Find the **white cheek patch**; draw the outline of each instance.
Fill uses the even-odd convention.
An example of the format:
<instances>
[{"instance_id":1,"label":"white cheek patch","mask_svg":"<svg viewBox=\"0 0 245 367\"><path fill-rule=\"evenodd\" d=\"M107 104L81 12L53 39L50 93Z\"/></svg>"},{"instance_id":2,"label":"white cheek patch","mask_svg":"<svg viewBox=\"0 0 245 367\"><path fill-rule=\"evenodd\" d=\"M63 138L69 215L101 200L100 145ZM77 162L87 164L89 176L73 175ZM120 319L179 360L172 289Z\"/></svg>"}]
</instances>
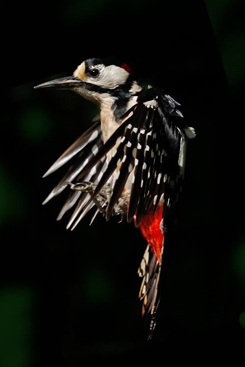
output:
<instances>
[{"instance_id":1,"label":"white cheek patch","mask_svg":"<svg viewBox=\"0 0 245 367\"><path fill-rule=\"evenodd\" d=\"M113 65L110 65L101 70L101 74L96 78L87 78L87 80L86 81L91 83L102 87L108 89L113 89L119 86L120 85L125 83L129 75L129 73L125 70L117 66Z\"/></svg>"}]
</instances>

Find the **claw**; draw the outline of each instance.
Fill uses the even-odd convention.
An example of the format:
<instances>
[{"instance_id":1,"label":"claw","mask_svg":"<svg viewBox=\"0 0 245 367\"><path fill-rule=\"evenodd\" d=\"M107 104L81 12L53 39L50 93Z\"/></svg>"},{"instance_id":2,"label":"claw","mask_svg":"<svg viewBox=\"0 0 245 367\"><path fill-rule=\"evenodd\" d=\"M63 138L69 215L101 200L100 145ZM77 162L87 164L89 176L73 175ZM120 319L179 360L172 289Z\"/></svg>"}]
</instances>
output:
<instances>
[{"instance_id":1,"label":"claw","mask_svg":"<svg viewBox=\"0 0 245 367\"><path fill-rule=\"evenodd\" d=\"M92 193L95 189L95 185L93 183L84 181L85 182L77 183L74 184L70 182L65 182L64 185L70 186L71 189L76 191L80 191L88 193Z\"/></svg>"},{"instance_id":2,"label":"claw","mask_svg":"<svg viewBox=\"0 0 245 367\"><path fill-rule=\"evenodd\" d=\"M107 207L111 197L112 193L112 188L109 186L105 186L107 187L102 187L102 188L97 195L93 200L93 201L97 207L98 208L93 217L90 223L91 224L92 224L94 220L98 213L98 212L105 213ZM72 184L74 183L70 182L64 182L64 185L69 186L71 190L80 191L84 193L88 193L91 195L93 194L96 188L95 184L89 181L85 181ZM123 217L126 213L126 209L127 207L126 205L128 202L128 194L122 194L122 195L119 201L114 206L113 210L112 215L121 215L121 218L120 223L123 219Z\"/></svg>"}]
</instances>

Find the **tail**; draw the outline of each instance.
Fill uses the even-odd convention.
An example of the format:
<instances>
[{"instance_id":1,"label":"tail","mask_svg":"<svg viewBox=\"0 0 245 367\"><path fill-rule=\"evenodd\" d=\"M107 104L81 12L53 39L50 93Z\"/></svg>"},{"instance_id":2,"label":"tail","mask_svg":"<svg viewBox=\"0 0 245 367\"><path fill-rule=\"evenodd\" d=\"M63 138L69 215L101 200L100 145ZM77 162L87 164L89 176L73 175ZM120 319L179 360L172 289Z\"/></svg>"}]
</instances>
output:
<instances>
[{"instance_id":1,"label":"tail","mask_svg":"<svg viewBox=\"0 0 245 367\"><path fill-rule=\"evenodd\" d=\"M138 275L143 278L142 281L139 293L139 298L142 302L142 316L144 316L146 321L146 326L148 330L148 340L152 338L156 325L157 310L159 305L160 299L159 285L162 263L162 258L164 250L164 236L162 222L162 212L163 207L160 205L154 214L150 213L144 216L142 219L139 227L148 244L146 249L138 271Z\"/></svg>"},{"instance_id":2,"label":"tail","mask_svg":"<svg viewBox=\"0 0 245 367\"><path fill-rule=\"evenodd\" d=\"M142 260L140 266L138 270L138 275L143 278L142 281L139 293L139 298L142 302L142 314L145 318L148 335L148 340L152 338L156 325L157 311L159 305L160 299L159 284L161 271L162 261L162 255L159 263L156 256L151 250L148 244ZM162 248L162 254L163 252L163 247Z\"/></svg>"}]
</instances>

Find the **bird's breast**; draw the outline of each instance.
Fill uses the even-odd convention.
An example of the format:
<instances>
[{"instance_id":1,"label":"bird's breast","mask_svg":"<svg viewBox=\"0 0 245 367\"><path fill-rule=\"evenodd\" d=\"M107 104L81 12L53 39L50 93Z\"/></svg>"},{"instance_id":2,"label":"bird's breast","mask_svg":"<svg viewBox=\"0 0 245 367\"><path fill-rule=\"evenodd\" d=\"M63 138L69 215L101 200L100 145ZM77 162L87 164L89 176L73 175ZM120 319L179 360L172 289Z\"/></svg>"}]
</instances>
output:
<instances>
[{"instance_id":1,"label":"bird's breast","mask_svg":"<svg viewBox=\"0 0 245 367\"><path fill-rule=\"evenodd\" d=\"M105 106L101 111L100 115L101 121L101 125L103 142L106 143L106 142L119 126L120 124L115 120L113 111L111 110L110 106Z\"/></svg>"},{"instance_id":2,"label":"bird's breast","mask_svg":"<svg viewBox=\"0 0 245 367\"><path fill-rule=\"evenodd\" d=\"M101 120L101 124L103 141L105 143L115 131L121 124L124 120L118 118L118 112L116 108L115 107L115 99L111 98L103 98L103 103L101 103L100 116ZM125 108L124 112L125 112L129 109L136 103L137 97L134 97L125 102Z\"/></svg>"}]
</instances>

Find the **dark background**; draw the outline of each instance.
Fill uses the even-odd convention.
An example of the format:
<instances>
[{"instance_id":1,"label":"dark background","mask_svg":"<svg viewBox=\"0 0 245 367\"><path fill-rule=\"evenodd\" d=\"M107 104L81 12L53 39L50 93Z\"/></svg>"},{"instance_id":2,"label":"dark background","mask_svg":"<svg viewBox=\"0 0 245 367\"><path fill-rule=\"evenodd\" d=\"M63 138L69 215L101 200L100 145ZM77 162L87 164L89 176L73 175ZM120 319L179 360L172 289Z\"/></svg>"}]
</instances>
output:
<instances>
[{"instance_id":1,"label":"dark background","mask_svg":"<svg viewBox=\"0 0 245 367\"><path fill-rule=\"evenodd\" d=\"M164 364L168 358L199 362L215 351L219 360L231 354L233 362L244 347L245 311L245 244L243 198L243 123L245 36L243 20L244 2L236 0L178 1L139 0L118 2L110 0L72 1L1 3L1 69L0 220L1 239L0 256L0 367L59 366L79 366L104 361L108 363L154 361L158 357ZM197 138L189 143L183 213L178 230L170 236L165 265L167 270L154 340L146 344L142 337L142 323L137 295L140 284L136 271L145 248L145 243L139 231L130 225L112 220L108 223L98 217L91 228L86 217L73 233L65 230L69 215L59 223L55 219L65 198L65 194L43 207L40 205L61 176L59 172L44 180L40 177L59 155L86 129L97 112L95 107L75 94L67 92L34 91L32 86L59 76L70 75L83 60L90 57L103 57L113 54L122 58L130 65L141 82L160 85L182 104L182 110L188 124L196 128Z\"/></svg>"}]
</instances>

